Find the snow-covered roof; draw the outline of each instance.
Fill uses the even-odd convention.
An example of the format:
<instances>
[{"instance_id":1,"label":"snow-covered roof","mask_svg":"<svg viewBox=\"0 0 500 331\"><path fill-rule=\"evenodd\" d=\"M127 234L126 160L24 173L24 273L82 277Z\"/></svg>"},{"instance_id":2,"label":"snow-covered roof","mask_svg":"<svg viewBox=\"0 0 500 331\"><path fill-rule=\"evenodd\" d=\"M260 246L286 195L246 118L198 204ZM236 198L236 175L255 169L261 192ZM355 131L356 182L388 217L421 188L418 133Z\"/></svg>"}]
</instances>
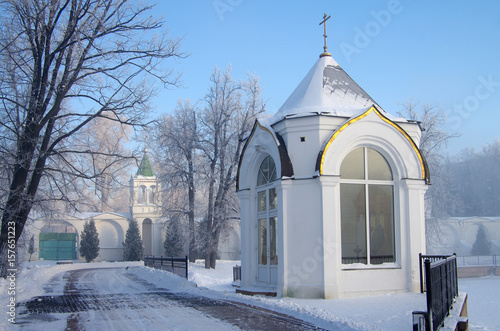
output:
<instances>
[{"instance_id":1,"label":"snow-covered roof","mask_svg":"<svg viewBox=\"0 0 500 331\"><path fill-rule=\"evenodd\" d=\"M84 220L92 218L99 217L104 215L108 215L121 217L129 219L131 219L130 215L129 213L121 212L77 212L75 213L66 215L66 216L73 217L79 219Z\"/></svg>"},{"instance_id":2,"label":"snow-covered roof","mask_svg":"<svg viewBox=\"0 0 500 331\"><path fill-rule=\"evenodd\" d=\"M302 81L285 102L274 116L269 120L269 124L273 124L285 118L309 116L318 114L325 115L346 117L349 118L358 115L368 108L374 105L386 116L392 120L401 121L401 120L387 113L354 81L339 65L331 56L321 56L314 65Z\"/></svg>"}]
</instances>

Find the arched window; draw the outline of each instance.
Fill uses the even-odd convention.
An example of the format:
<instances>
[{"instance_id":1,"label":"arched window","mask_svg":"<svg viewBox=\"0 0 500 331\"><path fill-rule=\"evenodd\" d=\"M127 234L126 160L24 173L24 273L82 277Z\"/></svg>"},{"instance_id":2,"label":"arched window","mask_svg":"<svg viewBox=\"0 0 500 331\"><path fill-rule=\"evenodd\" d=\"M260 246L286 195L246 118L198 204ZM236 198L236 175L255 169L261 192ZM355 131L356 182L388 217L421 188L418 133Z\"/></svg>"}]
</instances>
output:
<instances>
[{"instance_id":1,"label":"arched window","mask_svg":"<svg viewBox=\"0 0 500 331\"><path fill-rule=\"evenodd\" d=\"M273 159L269 156L267 156L263 161L260 166L258 175L257 180L257 186L261 186L269 183L276 179L276 167Z\"/></svg>"},{"instance_id":2,"label":"arched window","mask_svg":"<svg viewBox=\"0 0 500 331\"><path fill-rule=\"evenodd\" d=\"M277 239L277 197L276 188L272 186L273 182L277 177L275 164L273 159L268 155L261 164L257 177L257 211L258 233L258 265L278 265Z\"/></svg>"},{"instance_id":3,"label":"arched window","mask_svg":"<svg viewBox=\"0 0 500 331\"><path fill-rule=\"evenodd\" d=\"M139 187L138 188L138 196L137 203L140 204L146 204L147 202L147 190L146 186L142 185Z\"/></svg>"},{"instance_id":4,"label":"arched window","mask_svg":"<svg viewBox=\"0 0 500 331\"><path fill-rule=\"evenodd\" d=\"M341 215L342 264L361 263L375 265L387 262L395 262L394 211L394 184L392 172L390 166L384 157L376 150L366 147L361 147L350 152L342 162L340 171Z\"/></svg>"},{"instance_id":5,"label":"arched window","mask_svg":"<svg viewBox=\"0 0 500 331\"><path fill-rule=\"evenodd\" d=\"M151 186L149 189L149 204L156 204L156 186Z\"/></svg>"}]
</instances>

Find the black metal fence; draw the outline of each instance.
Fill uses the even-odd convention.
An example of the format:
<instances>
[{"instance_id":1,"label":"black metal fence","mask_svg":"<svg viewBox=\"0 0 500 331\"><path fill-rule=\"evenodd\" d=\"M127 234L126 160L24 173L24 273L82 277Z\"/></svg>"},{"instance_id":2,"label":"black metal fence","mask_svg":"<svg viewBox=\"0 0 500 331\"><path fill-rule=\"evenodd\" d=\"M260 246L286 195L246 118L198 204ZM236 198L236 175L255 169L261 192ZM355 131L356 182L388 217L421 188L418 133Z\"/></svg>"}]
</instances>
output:
<instances>
[{"instance_id":1,"label":"black metal fence","mask_svg":"<svg viewBox=\"0 0 500 331\"><path fill-rule=\"evenodd\" d=\"M426 295L427 301L427 312L413 312L413 330L437 330L439 326L443 323L453 305L454 300L458 295L458 287L457 262L456 255L448 256L429 256L421 255L420 257L423 262L423 271L421 266L421 277L424 272L425 281L421 278L421 288L423 292L425 282Z\"/></svg>"},{"instance_id":2,"label":"black metal fence","mask_svg":"<svg viewBox=\"0 0 500 331\"><path fill-rule=\"evenodd\" d=\"M449 255L424 255L420 253L419 256L420 277L420 289L422 294L423 292L424 294L426 286L425 281L424 275L425 277L425 270L423 267L424 260L428 260L432 262L443 260L451 256Z\"/></svg>"},{"instance_id":3,"label":"black metal fence","mask_svg":"<svg viewBox=\"0 0 500 331\"><path fill-rule=\"evenodd\" d=\"M240 266L237 265L233 267L233 280L234 282L239 281L241 281L241 266Z\"/></svg>"},{"instance_id":4,"label":"black metal fence","mask_svg":"<svg viewBox=\"0 0 500 331\"><path fill-rule=\"evenodd\" d=\"M163 257L145 256L144 259L144 265L150 267L166 271L171 272L181 277L188 279L188 257Z\"/></svg>"}]
</instances>

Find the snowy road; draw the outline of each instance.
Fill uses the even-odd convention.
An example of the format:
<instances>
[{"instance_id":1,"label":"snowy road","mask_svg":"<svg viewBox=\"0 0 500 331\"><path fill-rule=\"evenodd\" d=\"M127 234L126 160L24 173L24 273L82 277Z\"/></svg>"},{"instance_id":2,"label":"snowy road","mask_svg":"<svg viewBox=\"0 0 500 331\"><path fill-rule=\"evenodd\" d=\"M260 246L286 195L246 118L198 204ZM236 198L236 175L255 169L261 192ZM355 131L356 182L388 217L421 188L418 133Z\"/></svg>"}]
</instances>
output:
<instances>
[{"instance_id":1,"label":"snowy road","mask_svg":"<svg viewBox=\"0 0 500 331\"><path fill-rule=\"evenodd\" d=\"M164 288L159 288L141 278L126 268L98 268L68 271L53 278L51 282L45 286L46 295L33 298L19 307L21 328L28 330L156 330L309 330L318 328L289 316L239 303L222 300L216 300L190 294L174 293Z\"/></svg>"}]
</instances>

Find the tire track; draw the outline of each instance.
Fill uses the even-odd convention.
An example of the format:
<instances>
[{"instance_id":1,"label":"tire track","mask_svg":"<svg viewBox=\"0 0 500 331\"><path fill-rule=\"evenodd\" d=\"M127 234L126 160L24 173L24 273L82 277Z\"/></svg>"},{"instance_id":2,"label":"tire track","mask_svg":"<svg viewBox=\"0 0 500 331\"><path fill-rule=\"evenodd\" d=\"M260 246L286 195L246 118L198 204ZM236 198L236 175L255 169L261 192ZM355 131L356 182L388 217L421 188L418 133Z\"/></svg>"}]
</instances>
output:
<instances>
[{"instance_id":1,"label":"tire track","mask_svg":"<svg viewBox=\"0 0 500 331\"><path fill-rule=\"evenodd\" d=\"M75 270L66 272L63 277L66 282L63 295L51 295L35 297L20 306L21 315L25 315L26 326L29 327L30 317L51 316L57 320L66 318L66 330L147 330L151 329L174 330L320 330L313 325L290 316L240 303L223 300L216 300L184 293L174 293L162 288L158 288L123 268L97 268Z\"/></svg>"}]
</instances>

